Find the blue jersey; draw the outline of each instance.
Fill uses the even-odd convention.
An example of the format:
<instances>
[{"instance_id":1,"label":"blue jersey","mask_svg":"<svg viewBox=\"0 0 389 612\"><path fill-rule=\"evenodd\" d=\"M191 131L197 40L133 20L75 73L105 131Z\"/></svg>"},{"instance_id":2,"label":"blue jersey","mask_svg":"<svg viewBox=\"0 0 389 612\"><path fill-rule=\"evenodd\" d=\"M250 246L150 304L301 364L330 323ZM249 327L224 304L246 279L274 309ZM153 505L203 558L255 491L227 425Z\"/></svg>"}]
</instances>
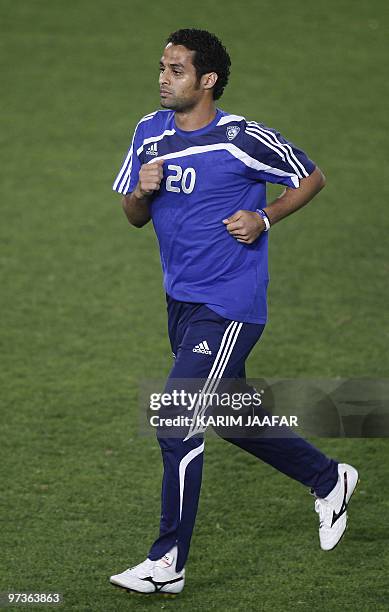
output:
<instances>
[{"instance_id":1,"label":"blue jersey","mask_svg":"<svg viewBox=\"0 0 389 612\"><path fill-rule=\"evenodd\" d=\"M218 109L213 121L203 128L193 131L184 131L176 127L173 110L159 110L143 117L136 127L131 146L113 186L118 193L127 194L135 190L141 165L163 158L163 179L159 190L152 198L150 208L152 220L159 243L165 290L174 299L186 302L203 303L223 317L237 321L252 323L265 323L267 317L266 294L268 282L268 233L263 232L253 244L247 245L239 242L229 234L222 221L240 209L253 211L266 206L266 182L279 183L294 188L298 188L300 179L309 176L316 166L305 154L274 130L240 116L232 115Z\"/></svg>"}]
</instances>

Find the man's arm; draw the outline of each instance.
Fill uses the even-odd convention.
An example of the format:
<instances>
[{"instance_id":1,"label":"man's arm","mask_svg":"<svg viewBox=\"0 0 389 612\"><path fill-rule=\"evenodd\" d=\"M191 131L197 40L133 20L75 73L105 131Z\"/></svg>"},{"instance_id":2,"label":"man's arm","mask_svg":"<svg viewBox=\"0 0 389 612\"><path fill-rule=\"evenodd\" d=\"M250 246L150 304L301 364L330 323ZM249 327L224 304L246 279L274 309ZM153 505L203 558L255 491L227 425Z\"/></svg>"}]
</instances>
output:
<instances>
[{"instance_id":1,"label":"man's arm","mask_svg":"<svg viewBox=\"0 0 389 612\"><path fill-rule=\"evenodd\" d=\"M136 227L140 228L147 224L151 217L149 206L150 197L142 197L137 194L136 188L132 193L125 195L122 200L123 209L130 224Z\"/></svg>"},{"instance_id":2,"label":"man's arm","mask_svg":"<svg viewBox=\"0 0 389 612\"><path fill-rule=\"evenodd\" d=\"M314 197L325 185L325 176L317 166L310 176L300 180L300 185L298 189L286 188L282 194L267 206L264 210L268 217L271 225L273 225L282 219L301 208L311 201Z\"/></svg>"},{"instance_id":3,"label":"man's arm","mask_svg":"<svg viewBox=\"0 0 389 612\"><path fill-rule=\"evenodd\" d=\"M317 166L310 176L301 179L299 188L293 189L287 187L281 195L263 209L267 215L272 225L301 208L311 201L314 197L325 185L325 177ZM240 242L247 244L253 243L259 236L265 228L265 223L261 217L255 212L244 210L239 210L229 218L222 221L226 226L227 231Z\"/></svg>"},{"instance_id":4,"label":"man's arm","mask_svg":"<svg viewBox=\"0 0 389 612\"><path fill-rule=\"evenodd\" d=\"M163 173L162 166L165 160L161 159L153 163L149 164L145 164L140 168L138 184L133 192L124 196L122 200L123 208L129 223L139 228L144 226L151 218L149 205L152 197L157 190L159 190L161 181L163 177Z\"/></svg>"}]
</instances>

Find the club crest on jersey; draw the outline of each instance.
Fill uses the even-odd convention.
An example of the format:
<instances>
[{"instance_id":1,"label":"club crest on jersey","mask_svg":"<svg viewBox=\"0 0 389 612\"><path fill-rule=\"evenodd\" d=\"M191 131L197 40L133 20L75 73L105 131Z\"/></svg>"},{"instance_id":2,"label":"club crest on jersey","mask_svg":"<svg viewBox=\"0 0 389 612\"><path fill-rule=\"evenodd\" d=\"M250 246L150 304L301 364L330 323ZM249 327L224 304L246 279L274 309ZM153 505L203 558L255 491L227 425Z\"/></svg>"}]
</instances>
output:
<instances>
[{"instance_id":1,"label":"club crest on jersey","mask_svg":"<svg viewBox=\"0 0 389 612\"><path fill-rule=\"evenodd\" d=\"M233 140L236 137L240 130L240 127L235 125L231 126L228 126L226 130L226 134L229 141Z\"/></svg>"}]
</instances>

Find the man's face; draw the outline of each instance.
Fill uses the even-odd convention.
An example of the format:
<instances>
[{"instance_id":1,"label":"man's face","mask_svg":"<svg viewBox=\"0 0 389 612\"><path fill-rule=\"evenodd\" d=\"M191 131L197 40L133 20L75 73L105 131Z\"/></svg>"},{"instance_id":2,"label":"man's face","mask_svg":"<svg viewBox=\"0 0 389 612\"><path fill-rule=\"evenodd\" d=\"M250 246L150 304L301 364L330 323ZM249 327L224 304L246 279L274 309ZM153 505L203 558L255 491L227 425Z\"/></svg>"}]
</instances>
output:
<instances>
[{"instance_id":1,"label":"man's face","mask_svg":"<svg viewBox=\"0 0 389 612\"><path fill-rule=\"evenodd\" d=\"M192 62L194 52L181 45L174 45L170 42L164 50L163 55L160 61L160 74L159 78L160 92L160 103L162 107L171 109L180 112L189 110L195 106L201 98L203 93L200 83L197 77L195 68Z\"/></svg>"}]
</instances>

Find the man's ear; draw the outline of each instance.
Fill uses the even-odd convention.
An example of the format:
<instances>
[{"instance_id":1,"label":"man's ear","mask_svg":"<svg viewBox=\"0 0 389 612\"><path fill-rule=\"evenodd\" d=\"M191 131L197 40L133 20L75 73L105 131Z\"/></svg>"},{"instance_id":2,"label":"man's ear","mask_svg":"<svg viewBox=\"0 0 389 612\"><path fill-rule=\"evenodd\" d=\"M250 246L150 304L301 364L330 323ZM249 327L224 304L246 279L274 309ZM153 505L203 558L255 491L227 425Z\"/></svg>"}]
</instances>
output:
<instances>
[{"instance_id":1,"label":"man's ear","mask_svg":"<svg viewBox=\"0 0 389 612\"><path fill-rule=\"evenodd\" d=\"M201 81L202 87L205 89L210 89L214 87L218 78L218 77L217 73L213 72L209 73L207 73L203 75L202 74Z\"/></svg>"}]
</instances>

